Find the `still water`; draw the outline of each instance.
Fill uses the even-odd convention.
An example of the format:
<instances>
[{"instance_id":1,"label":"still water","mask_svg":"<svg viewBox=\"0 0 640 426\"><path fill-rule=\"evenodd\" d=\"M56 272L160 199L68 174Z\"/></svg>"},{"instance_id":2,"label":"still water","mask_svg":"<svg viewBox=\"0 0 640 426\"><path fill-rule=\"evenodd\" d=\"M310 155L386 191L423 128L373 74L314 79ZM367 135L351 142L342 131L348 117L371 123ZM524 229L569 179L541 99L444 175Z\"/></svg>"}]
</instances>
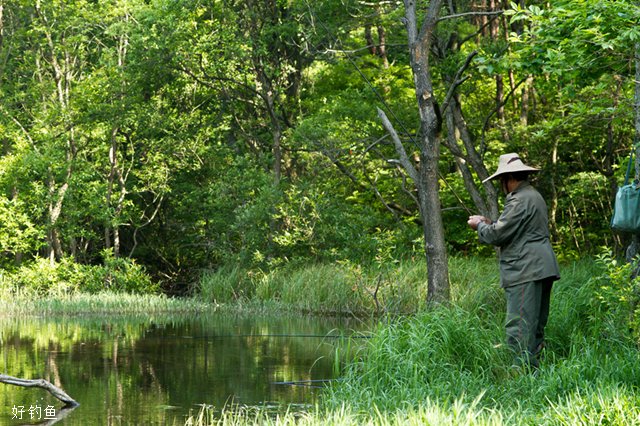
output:
<instances>
[{"instance_id":1,"label":"still water","mask_svg":"<svg viewBox=\"0 0 640 426\"><path fill-rule=\"evenodd\" d=\"M0 373L27 379L43 378L60 387L81 404L69 412L61 412L62 404L45 390L0 384L0 425L52 424L65 425L183 425L188 414L196 414L203 404L221 407L228 403L264 406L288 405L294 409L305 409L317 397L319 380L334 378L335 350L347 336L364 330L366 326L355 320L311 317L236 315L212 312L188 317L106 317L24 318L0 319ZM62 419L45 422L54 415ZM298 382L294 386L283 382Z\"/></svg>"}]
</instances>

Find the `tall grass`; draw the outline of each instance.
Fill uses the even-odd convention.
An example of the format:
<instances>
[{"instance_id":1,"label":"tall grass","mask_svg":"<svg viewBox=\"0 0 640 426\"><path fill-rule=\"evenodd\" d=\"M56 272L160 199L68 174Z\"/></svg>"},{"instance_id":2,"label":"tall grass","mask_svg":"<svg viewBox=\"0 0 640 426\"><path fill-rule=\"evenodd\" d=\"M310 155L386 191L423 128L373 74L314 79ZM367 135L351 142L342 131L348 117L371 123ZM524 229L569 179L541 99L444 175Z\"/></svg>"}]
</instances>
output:
<instances>
[{"instance_id":1,"label":"tall grass","mask_svg":"<svg viewBox=\"0 0 640 426\"><path fill-rule=\"evenodd\" d=\"M238 304L242 305L249 302L260 303L269 303L278 302L283 309L321 313L361 313L368 310L365 292L359 286L364 282L356 270L342 265L332 265L312 264L301 267L283 268L269 272L242 270L235 268L228 270L224 269L204 274L200 280L196 297L206 302Z\"/></svg>"},{"instance_id":2,"label":"tall grass","mask_svg":"<svg viewBox=\"0 0 640 426\"><path fill-rule=\"evenodd\" d=\"M602 268L592 262L581 262L563 268L563 279L554 285L551 314L547 331L547 349L541 368L534 374L525 374L510 367L510 354L501 343L504 339L503 320L504 314L503 303L495 297L494 283L476 282L474 291L457 289L453 292L461 297L452 307L427 310L416 315L382 325L373 336L368 348L357 361L349 365L342 380L326 392L325 403L327 407L338 407L347 400L355 411L365 411L374 406L386 412L411 409L416 411L428 400L447 406L459 401L469 404L476 400L476 408L499 412L513 424L636 424L640 423L637 390L640 385L640 356L624 322L613 328L609 313L600 311L597 292L602 284L595 278L602 274ZM587 410L582 408L588 403L594 404Z\"/></svg>"},{"instance_id":3,"label":"tall grass","mask_svg":"<svg viewBox=\"0 0 640 426\"><path fill-rule=\"evenodd\" d=\"M415 314L381 318L368 344L342 371L342 379L325 390L319 407L303 414L287 413L274 416L262 411L224 410L220 416L202 411L198 425L213 424L229 425L244 424L325 424L348 425L354 424L511 425L640 425L640 360L635 335L629 331L629 321L624 320L625 311L611 308L627 302L617 299L619 293L604 289L621 284L606 278L606 268L590 260L562 266L562 280L554 284L550 317L546 335L547 345L540 369L534 372L511 368L511 355L504 344L504 294L498 286L497 269L494 261L453 259L451 267L452 301L450 306L416 310ZM395 278L411 275L412 267L402 266Z\"/></svg>"},{"instance_id":4,"label":"tall grass","mask_svg":"<svg viewBox=\"0 0 640 426\"><path fill-rule=\"evenodd\" d=\"M426 263L422 261L403 261L388 265L371 265L367 267L345 263L296 265L281 268L268 272L241 269L237 266L206 272L201 276L195 297L208 303L245 305L249 303L280 303L280 309L286 309L326 314L331 313L364 315L377 314L404 314L417 312L426 300ZM491 293L479 293L474 280L478 280L497 288L498 278L497 264L493 261L451 258L450 269L454 302L475 301L475 295L500 300L498 289Z\"/></svg>"},{"instance_id":5,"label":"tall grass","mask_svg":"<svg viewBox=\"0 0 640 426\"><path fill-rule=\"evenodd\" d=\"M459 401L450 406L445 406L426 400L423 405L416 409L399 410L392 412L385 412L373 406L368 413L355 411L346 404L334 409L326 409L319 407L307 412L287 412L274 414L260 408L252 407L230 408L225 409L220 413L211 407L205 407L186 421L184 425L193 426L211 425L228 426L255 425L276 426L287 426L291 425L308 426L316 425L339 426L400 425L417 426L431 425L446 426L460 425L477 426L497 426L508 425L510 419L505 419L499 412L478 408L476 402L469 404Z\"/></svg>"},{"instance_id":6,"label":"tall grass","mask_svg":"<svg viewBox=\"0 0 640 426\"><path fill-rule=\"evenodd\" d=\"M212 308L211 306L197 300L171 298L164 295L137 295L125 293L103 292L94 294L82 293L74 293L66 295L58 295L34 297L30 292L22 293L11 292L11 294L0 293L0 315L12 316L21 315L36 315L40 316L53 315L116 314L130 314L135 313L146 314L201 312Z\"/></svg>"}]
</instances>

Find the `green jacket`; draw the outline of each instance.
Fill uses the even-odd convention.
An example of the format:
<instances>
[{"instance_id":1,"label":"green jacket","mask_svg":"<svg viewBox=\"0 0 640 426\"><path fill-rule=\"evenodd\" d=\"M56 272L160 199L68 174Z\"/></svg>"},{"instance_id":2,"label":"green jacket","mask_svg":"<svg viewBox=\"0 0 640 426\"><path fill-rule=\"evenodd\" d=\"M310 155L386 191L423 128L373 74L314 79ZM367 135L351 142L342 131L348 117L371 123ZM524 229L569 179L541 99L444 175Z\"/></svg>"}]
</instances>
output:
<instances>
[{"instance_id":1,"label":"green jacket","mask_svg":"<svg viewBox=\"0 0 640 426\"><path fill-rule=\"evenodd\" d=\"M504 209L498 220L490 225L482 222L478 225L477 232L481 243L494 245L500 247L500 264L501 286L508 287L527 282L536 281L548 278L556 280L560 278L559 269L555 254L551 246L548 227L548 216L546 203L538 191L525 180L514 191L507 195Z\"/></svg>"}]
</instances>

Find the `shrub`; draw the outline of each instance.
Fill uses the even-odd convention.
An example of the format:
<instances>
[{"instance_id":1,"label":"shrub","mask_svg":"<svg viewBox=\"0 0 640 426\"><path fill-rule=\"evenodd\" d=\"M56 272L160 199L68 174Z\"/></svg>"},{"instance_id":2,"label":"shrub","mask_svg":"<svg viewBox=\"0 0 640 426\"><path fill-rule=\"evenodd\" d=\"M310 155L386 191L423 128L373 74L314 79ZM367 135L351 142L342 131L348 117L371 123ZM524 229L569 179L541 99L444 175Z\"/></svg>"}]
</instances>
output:
<instances>
[{"instance_id":1,"label":"shrub","mask_svg":"<svg viewBox=\"0 0 640 426\"><path fill-rule=\"evenodd\" d=\"M604 272L590 280L589 285L593 290L596 297L592 299L593 313L590 319L595 331L607 338L633 338L636 342L640 342L640 277L633 277L633 271L637 266L637 262L620 262L612 256L611 252L607 251L597 256L596 261Z\"/></svg>"},{"instance_id":2,"label":"shrub","mask_svg":"<svg viewBox=\"0 0 640 426\"><path fill-rule=\"evenodd\" d=\"M239 267L235 266L224 267L215 271L205 271L200 278L197 288L199 296L204 302L226 303L238 300L250 298L254 293L253 284L247 272Z\"/></svg>"},{"instance_id":3,"label":"shrub","mask_svg":"<svg viewBox=\"0 0 640 426\"><path fill-rule=\"evenodd\" d=\"M58 262L52 263L48 259L38 258L32 262L23 265L14 272L8 273L2 276L2 287L5 293L43 295L63 295L78 292L84 292L95 293L106 290L121 292L146 294L156 292L159 287L151 279L143 267L131 259L121 258L116 258L106 251L103 265L84 265L76 262L70 258L65 258Z\"/></svg>"}]
</instances>

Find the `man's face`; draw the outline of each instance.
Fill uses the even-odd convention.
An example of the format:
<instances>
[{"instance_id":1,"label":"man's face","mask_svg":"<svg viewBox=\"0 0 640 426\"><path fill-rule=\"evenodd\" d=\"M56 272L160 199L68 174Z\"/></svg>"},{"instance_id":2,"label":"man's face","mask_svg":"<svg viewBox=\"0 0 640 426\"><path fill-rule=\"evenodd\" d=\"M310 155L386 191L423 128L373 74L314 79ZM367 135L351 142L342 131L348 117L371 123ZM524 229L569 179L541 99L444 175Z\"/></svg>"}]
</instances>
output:
<instances>
[{"instance_id":1,"label":"man's face","mask_svg":"<svg viewBox=\"0 0 640 426\"><path fill-rule=\"evenodd\" d=\"M500 179L501 187L503 191L503 192L506 196L509 192L508 183L509 181L507 177L507 176L502 175L499 179Z\"/></svg>"}]
</instances>

